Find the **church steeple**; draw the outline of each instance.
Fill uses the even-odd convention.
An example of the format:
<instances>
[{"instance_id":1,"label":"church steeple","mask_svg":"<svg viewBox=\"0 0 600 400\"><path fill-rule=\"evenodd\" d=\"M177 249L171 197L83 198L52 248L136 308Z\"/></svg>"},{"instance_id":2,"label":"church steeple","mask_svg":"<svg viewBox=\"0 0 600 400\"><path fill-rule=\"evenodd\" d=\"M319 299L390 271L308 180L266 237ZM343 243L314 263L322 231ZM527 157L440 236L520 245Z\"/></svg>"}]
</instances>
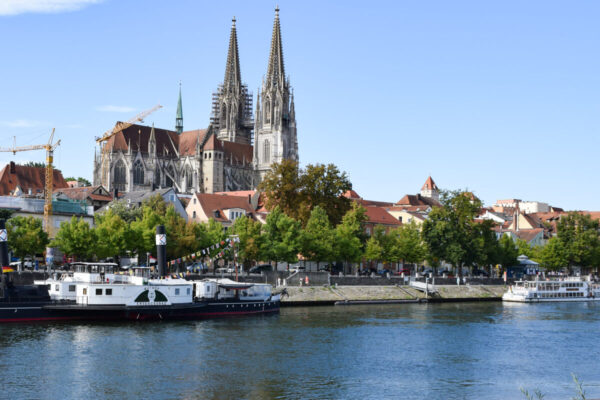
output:
<instances>
[{"instance_id":1,"label":"church steeple","mask_svg":"<svg viewBox=\"0 0 600 400\"><path fill-rule=\"evenodd\" d=\"M254 155L254 165L258 173L257 181L261 180L264 175L270 170L273 163L278 163L285 159L298 161L298 149L296 133L295 107L288 78L285 75L279 12L278 6L275 10L275 18L273 27L270 52L266 76L263 80L262 85L257 101L256 117Z\"/></svg>"},{"instance_id":2,"label":"church steeple","mask_svg":"<svg viewBox=\"0 0 600 400\"><path fill-rule=\"evenodd\" d=\"M284 86L285 80L284 62L281 35L279 15L279 7L277 6L275 10L275 17L272 36L271 46L268 66L266 80L267 87L278 86Z\"/></svg>"},{"instance_id":3,"label":"church steeple","mask_svg":"<svg viewBox=\"0 0 600 400\"><path fill-rule=\"evenodd\" d=\"M183 132L183 121L182 102L181 83L180 81L179 90L179 95L177 108L176 119L176 130L179 135Z\"/></svg>"},{"instance_id":4,"label":"church steeple","mask_svg":"<svg viewBox=\"0 0 600 400\"><path fill-rule=\"evenodd\" d=\"M218 140L230 141L245 144L251 144L254 124L252 117L252 95L248 93L247 85L242 84L237 37L236 21L235 16L232 21L226 66L225 70L224 81L213 95L213 101L211 119L211 124L215 128Z\"/></svg>"},{"instance_id":5,"label":"church steeple","mask_svg":"<svg viewBox=\"0 0 600 400\"><path fill-rule=\"evenodd\" d=\"M223 85L226 92L234 90L241 86L241 76L239 60L239 56L236 26L236 20L233 16L231 31L225 74Z\"/></svg>"}]
</instances>

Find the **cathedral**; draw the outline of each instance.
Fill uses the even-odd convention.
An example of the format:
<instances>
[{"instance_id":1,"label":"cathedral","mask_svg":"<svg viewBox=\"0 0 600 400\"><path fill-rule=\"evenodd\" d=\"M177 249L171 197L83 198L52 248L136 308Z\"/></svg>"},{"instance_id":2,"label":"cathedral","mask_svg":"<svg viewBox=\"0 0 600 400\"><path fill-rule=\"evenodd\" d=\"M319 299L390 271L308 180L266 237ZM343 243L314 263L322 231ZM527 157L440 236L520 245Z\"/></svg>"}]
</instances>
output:
<instances>
[{"instance_id":1,"label":"cathedral","mask_svg":"<svg viewBox=\"0 0 600 400\"><path fill-rule=\"evenodd\" d=\"M208 193L254 189L272 165L286 159L298 161L298 150L293 92L289 80L285 75L279 14L276 8L267 72L257 96L256 108L253 114L253 97L248 91L247 84L242 84L235 17L232 22L224 80L213 94L210 121L208 129L184 130L182 100L180 87L174 130L162 129L134 124L120 131L105 142L104 155L96 154L94 162L94 185L103 185L110 191L116 190L120 192L145 191L173 186L179 193Z\"/></svg>"}]
</instances>

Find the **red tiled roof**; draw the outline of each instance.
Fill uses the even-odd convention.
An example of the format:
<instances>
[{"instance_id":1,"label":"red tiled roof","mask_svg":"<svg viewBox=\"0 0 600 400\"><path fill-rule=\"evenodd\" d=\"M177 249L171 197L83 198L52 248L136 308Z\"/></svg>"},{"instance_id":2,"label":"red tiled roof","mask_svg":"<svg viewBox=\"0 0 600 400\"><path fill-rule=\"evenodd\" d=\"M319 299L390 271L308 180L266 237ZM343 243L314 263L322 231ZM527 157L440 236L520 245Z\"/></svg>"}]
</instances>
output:
<instances>
[{"instance_id":1,"label":"red tiled roof","mask_svg":"<svg viewBox=\"0 0 600 400\"><path fill-rule=\"evenodd\" d=\"M517 237L528 242L529 242L539 235L544 230L541 228L534 228L536 229L531 229L521 230L514 232Z\"/></svg>"},{"instance_id":2,"label":"red tiled roof","mask_svg":"<svg viewBox=\"0 0 600 400\"><path fill-rule=\"evenodd\" d=\"M393 203L389 202L376 201L372 200L358 199L350 199L360 204L365 207L386 207L393 206Z\"/></svg>"},{"instance_id":3,"label":"red tiled roof","mask_svg":"<svg viewBox=\"0 0 600 400\"><path fill-rule=\"evenodd\" d=\"M196 196L201 207L208 218L212 218L218 221L224 222L225 221L229 221L223 211L232 208L239 208L245 210L247 214L251 215L254 211L247 197L232 196L220 194L215 194L197 193ZM215 211L219 211L219 215L217 218L214 214Z\"/></svg>"},{"instance_id":4,"label":"red tiled roof","mask_svg":"<svg viewBox=\"0 0 600 400\"><path fill-rule=\"evenodd\" d=\"M361 198L359 194L356 191L352 190L348 190L342 195L345 197L351 199L359 199Z\"/></svg>"},{"instance_id":5,"label":"red tiled roof","mask_svg":"<svg viewBox=\"0 0 600 400\"><path fill-rule=\"evenodd\" d=\"M429 176L426 181L424 185L422 186L421 190L439 190L437 186L431 177L432 176Z\"/></svg>"},{"instance_id":6,"label":"red tiled roof","mask_svg":"<svg viewBox=\"0 0 600 400\"><path fill-rule=\"evenodd\" d=\"M43 194L45 183L45 168L41 167L33 167L18 165L14 165L15 173L10 174L10 165L8 163L0 173L0 195L12 195L18 185L26 195L31 188L33 194ZM60 170L53 169L53 189L60 188L68 188L68 184L64 179Z\"/></svg>"},{"instance_id":7,"label":"red tiled roof","mask_svg":"<svg viewBox=\"0 0 600 400\"><path fill-rule=\"evenodd\" d=\"M188 156L196 154L196 146L197 142L202 143L207 132L207 129L199 129L197 130L185 131L180 134L178 139L179 141L178 146L180 156Z\"/></svg>"},{"instance_id":8,"label":"red tiled roof","mask_svg":"<svg viewBox=\"0 0 600 400\"><path fill-rule=\"evenodd\" d=\"M84 200L88 197L95 196L99 196L98 199L104 200L104 198L109 198L108 202L112 200L112 196L98 194L102 191L101 186L87 186L85 187L73 187L57 189L54 190L54 193L62 193L67 197L74 200Z\"/></svg>"},{"instance_id":9,"label":"red tiled roof","mask_svg":"<svg viewBox=\"0 0 600 400\"><path fill-rule=\"evenodd\" d=\"M386 225L402 225L400 221L395 218L384 209L380 207L365 207L366 211L367 223Z\"/></svg>"},{"instance_id":10,"label":"red tiled roof","mask_svg":"<svg viewBox=\"0 0 600 400\"><path fill-rule=\"evenodd\" d=\"M216 135L212 134L210 134L208 139L204 146L204 150L214 150L223 151L223 149L222 142L216 138Z\"/></svg>"},{"instance_id":11,"label":"red tiled roof","mask_svg":"<svg viewBox=\"0 0 600 400\"><path fill-rule=\"evenodd\" d=\"M128 152L130 144L132 152L139 151L143 153L148 153L148 146L152 127L134 124L121 131L106 141L106 145L114 151L120 150L124 152ZM156 151L158 155L168 154L176 158L179 138L177 132L158 128L154 128L156 144Z\"/></svg>"},{"instance_id":12,"label":"red tiled roof","mask_svg":"<svg viewBox=\"0 0 600 400\"><path fill-rule=\"evenodd\" d=\"M415 195L406 195L396 203L396 206L439 206L442 204L432 198L424 197L419 194Z\"/></svg>"},{"instance_id":13,"label":"red tiled roof","mask_svg":"<svg viewBox=\"0 0 600 400\"><path fill-rule=\"evenodd\" d=\"M247 165L252 163L253 155L253 146L249 144L244 144L226 141L221 142L225 152L224 158L228 160L230 165Z\"/></svg>"},{"instance_id":14,"label":"red tiled roof","mask_svg":"<svg viewBox=\"0 0 600 400\"><path fill-rule=\"evenodd\" d=\"M234 191L220 192L215 192L214 194L230 196L246 197L246 199L248 195L254 196L253 195L257 192L253 190L242 190L238 191Z\"/></svg>"}]
</instances>

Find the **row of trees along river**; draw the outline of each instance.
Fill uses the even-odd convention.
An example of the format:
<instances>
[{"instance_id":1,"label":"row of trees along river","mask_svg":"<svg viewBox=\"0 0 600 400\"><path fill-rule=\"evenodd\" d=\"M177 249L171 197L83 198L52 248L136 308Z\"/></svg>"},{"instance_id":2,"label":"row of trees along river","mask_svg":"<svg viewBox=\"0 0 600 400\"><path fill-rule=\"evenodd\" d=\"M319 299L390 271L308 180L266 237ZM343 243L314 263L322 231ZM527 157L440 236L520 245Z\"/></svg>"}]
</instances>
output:
<instances>
[{"instance_id":1,"label":"row of trees along river","mask_svg":"<svg viewBox=\"0 0 600 400\"><path fill-rule=\"evenodd\" d=\"M308 165L302 170L296 162L286 161L274 165L258 188L264 192L269 213L264 225L248 217L238 218L227 232L221 224L211 219L208 223L187 222L158 195L145 202L141 207L129 207L123 202L117 202L105 212L96 215L93 227L83 220L74 217L61 225L53 240L43 231L40 219L16 216L8 219L9 245L15 255L21 258L43 253L46 246L58 247L64 254L80 260L104 259L110 257L155 254L155 226L164 224L168 233L167 254L169 260L185 256L222 241L232 234L239 235L238 260L248 266L257 261L296 263L300 254L303 259L320 263L342 262L346 265L363 261L375 263L421 263L425 261L435 268L444 260L462 273L464 267L486 268L496 264L509 265L516 263L517 255L524 254L550 269L575 266L596 267L600 264L599 223L588 215L574 212L563 216L557 225L557 232L544 247L531 247L522 240L514 241L504 234L498 241L492 220L476 221L483 204L472 193L465 191L444 191L441 196L441 207L434 207L421 227L411 222L392 230L377 225L370 236L365 234L365 208L341 195L353 187L347 176L334 165ZM212 256L220 251L214 248Z\"/></svg>"}]
</instances>

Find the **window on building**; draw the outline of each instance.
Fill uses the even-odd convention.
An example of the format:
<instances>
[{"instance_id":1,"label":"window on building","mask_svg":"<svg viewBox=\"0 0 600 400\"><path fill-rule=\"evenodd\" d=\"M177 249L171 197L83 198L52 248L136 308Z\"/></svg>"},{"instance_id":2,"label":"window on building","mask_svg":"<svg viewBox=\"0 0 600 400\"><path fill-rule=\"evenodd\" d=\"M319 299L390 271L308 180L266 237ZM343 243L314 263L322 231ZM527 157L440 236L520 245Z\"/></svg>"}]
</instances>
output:
<instances>
[{"instance_id":1,"label":"window on building","mask_svg":"<svg viewBox=\"0 0 600 400\"><path fill-rule=\"evenodd\" d=\"M193 176L192 169L188 166L186 169L186 185L187 189L188 189L192 188L193 184Z\"/></svg>"},{"instance_id":2,"label":"window on building","mask_svg":"<svg viewBox=\"0 0 600 400\"><path fill-rule=\"evenodd\" d=\"M114 179L113 177L114 187L120 191L124 191L126 184L126 168L125 164L122 160L118 160L115 165L114 170Z\"/></svg>"},{"instance_id":3,"label":"window on building","mask_svg":"<svg viewBox=\"0 0 600 400\"><path fill-rule=\"evenodd\" d=\"M157 168L155 174L155 178L154 182L157 187L161 186L161 177L160 170L161 169Z\"/></svg>"},{"instance_id":4,"label":"window on building","mask_svg":"<svg viewBox=\"0 0 600 400\"><path fill-rule=\"evenodd\" d=\"M265 114L265 123L267 123L267 124L271 122L271 103L269 98L266 98L265 101L265 108L264 106Z\"/></svg>"},{"instance_id":5,"label":"window on building","mask_svg":"<svg viewBox=\"0 0 600 400\"><path fill-rule=\"evenodd\" d=\"M224 129L228 126L226 126L227 114L227 105L224 103L223 102L221 109L220 121L219 126L220 129Z\"/></svg>"},{"instance_id":6,"label":"window on building","mask_svg":"<svg viewBox=\"0 0 600 400\"><path fill-rule=\"evenodd\" d=\"M133 183L136 184L140 185L144 184L144 169L141 160L137 160L134 164L133 169Z\"/></svg>"},{"instance_id":7,"label":"window on building","mask_svg":"<svg viewBox=\"0 0 600 400\"><path fill-rule=\"evenodd\" d=\"M193 211L193 217L195 220L196 216L196 211Z\"/></svg>"},{"instance_id":8,"label":"window on building","mask_svg":"<svg viewBox=\"0 0 600 400\"><path fill-rule=\"evenodd\" d=\"M264 163L270 163L270 145L269 140L265 140L263 144L263 155Z\"/></svg>"}]
</instances>

